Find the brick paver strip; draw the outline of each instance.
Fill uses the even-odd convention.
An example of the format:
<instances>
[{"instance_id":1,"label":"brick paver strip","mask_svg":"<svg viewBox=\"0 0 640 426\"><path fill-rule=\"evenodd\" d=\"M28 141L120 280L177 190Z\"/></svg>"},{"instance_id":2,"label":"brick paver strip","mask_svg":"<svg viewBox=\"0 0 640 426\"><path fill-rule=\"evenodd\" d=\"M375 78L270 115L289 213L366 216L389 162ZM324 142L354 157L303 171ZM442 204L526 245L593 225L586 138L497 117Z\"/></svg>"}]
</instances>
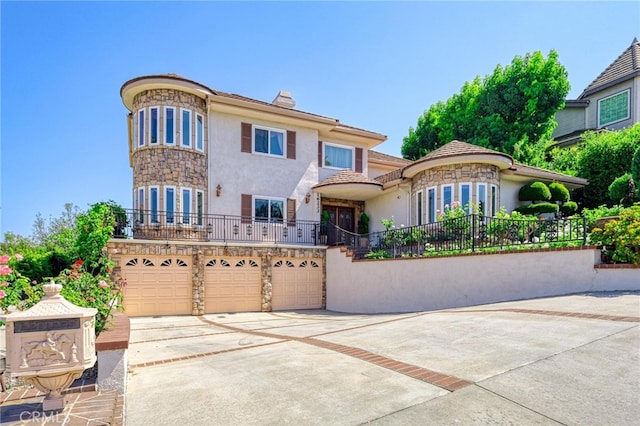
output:
<instances>
[{"instance_id":1,"label":"brick paver strip","mask_svg":"<svg viewBox=\"0 0 640 426\"><path fill-rule=\"evenodd\" d=\"M488 309L482 310L472 309L468 309L452 311L446 311L453 313L487 312L507 312L531 314L565 317L602 320L625 322L636 322L640 323L640 317L622 316L599 314L595 314L575 312L552 311L546 310L525 309L513 308L504 308L502 309Z\"/></svg>"}]
</instances>

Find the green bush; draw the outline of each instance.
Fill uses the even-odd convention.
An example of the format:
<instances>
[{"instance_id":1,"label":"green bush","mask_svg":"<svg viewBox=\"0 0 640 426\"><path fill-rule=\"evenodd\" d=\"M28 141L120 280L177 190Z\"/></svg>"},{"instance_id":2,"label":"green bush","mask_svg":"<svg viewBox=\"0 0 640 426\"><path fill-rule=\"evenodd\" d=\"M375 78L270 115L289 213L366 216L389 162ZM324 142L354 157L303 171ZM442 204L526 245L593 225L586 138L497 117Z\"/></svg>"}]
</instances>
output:
<instances>
[{"instance_id":1,"label":"green bush","mask_svg":"<svg viewBox=\"0 0 640 426\"><path fill-rule=\"evenodd\" d=\"M570 200L570 196L569 191L562 183L556 182L551 182L548 186L551 196L550 201L554 202L558 201L564 203Z\"/></svg>"},{"instance_id":2,"label":"green bush","mask_svg":"<svg viewBox=\"0 0 640 426\"><path fill-rule=\"evenodd\" d=\"M590 244L602 246L605 254L609 255L614 262L640 264L640 203L637 203L630 207L621 210L618 219L611 220L604 225L604 229L598 228L594 228L589 237Z\"/></svg>"},{"instance_id":3,"label":"green bush","mask_svg":"<svg viewBox=\"0 0 640 426\"><path fill-rule=\"evenodd\" d=\"M566 216L570 216L576 213L578 209L578 206L576 202L572 201L567 201L560 206L560 211Z\"/></svg>"},{"instance_id":4,"label":"green bush","mask_svg":"<svg viewBox=\"0 0 640 426\"><path fill-rule=\"evenodd\" d=\"M528 201L532 202L539 201L547 201L551 199L551 193L547 185L542 182L535 181L527 184L522 187L519 192L518 197L519 201Z\"/></svg>"},{"instance_id":5,"label":"green bush","mask_svg":"<svg viewBox=\"0 0 640 426\"><path fill-rule=\"evenodd\" d=\"M635 200L636 186L630 173L625 173L625 174L615 179L608 188L610 197L613 202L621 204L626 207L630 206Z\"/></svg>"},{"instance_id":6,"label":"green bush","mask_svg":"<svg viewBox=\"0 0 640 426\"><path fill-rule=\"evenodd\" d=\"M360 215L360 219L358 225L358 233L361 234L368 234L369 232L369 216L364 212Z\"/></svg>"},{"instance_id":7,"label":"green bush","mask_svg":"<svg viewBox=\"0 0 640 426\"><path fill-rule=\"evenodd\" d=\"M635 152L632 159L631 172L634 181L636 185L636 189L639 197L640 197L640 147Z\"/></svg>"},{"instance_id":8,"label":"green bush","mask_svg":"<svg viewBox=\"0 0 640 426\"><path fill-rule=\"evenodd\" d=\"M559 207L556 203L542 202L544 203L531 204L518 207L513 210L525 215L537 215L545 213L556 213L559 211Z\"/></svg>"},{"instance_id":9,"label":"green bush","mask_svg":"<svg viewBox=\"0 0 640 426\"><path fill-rule=\"evenodd\" d=\"M587 230L593 229L597 223L597 219L601 218L606 217L618 216L623 207L619 205L611 207L607 207L606 205L602 205L598 207L593 209L583 209L582 214L586 219Z\"/></svg>"}]
</instances>

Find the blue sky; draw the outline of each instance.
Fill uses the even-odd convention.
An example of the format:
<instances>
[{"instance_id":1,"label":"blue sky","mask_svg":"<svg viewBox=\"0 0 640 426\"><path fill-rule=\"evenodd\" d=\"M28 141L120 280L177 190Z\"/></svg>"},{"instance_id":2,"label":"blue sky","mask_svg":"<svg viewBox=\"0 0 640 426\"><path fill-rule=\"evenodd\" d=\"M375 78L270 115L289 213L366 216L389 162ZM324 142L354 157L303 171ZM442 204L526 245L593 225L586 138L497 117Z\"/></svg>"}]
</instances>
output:
<instances>
[{"instance_id":1,"label":"blue sky","mask_svg":"<svg viewBox=\"0 0 640 426\"><path fill-rule=\"evenodd\" d=\"M553 48L568 71L573 99L640 35L640 2L372 2L0 2L0 6L1 32L1 122L1 203L0 236L9 231L29 236L38 211L46 219L59 216L67 202L85 209L92 203L113 199L125 207L131 207L132 172L128 164L126 113L118 92L124 82L137 76L160 73L177 73L216 89L270 102L280 89L290 90L300 110L333 117L341 122L388 135L388 141L376 149L399 157L402 139L423 111L458 92L466 81L492 73L497 64L508 65L514 57L538 50L546 54Z\"/></svg>"}]
</instances>

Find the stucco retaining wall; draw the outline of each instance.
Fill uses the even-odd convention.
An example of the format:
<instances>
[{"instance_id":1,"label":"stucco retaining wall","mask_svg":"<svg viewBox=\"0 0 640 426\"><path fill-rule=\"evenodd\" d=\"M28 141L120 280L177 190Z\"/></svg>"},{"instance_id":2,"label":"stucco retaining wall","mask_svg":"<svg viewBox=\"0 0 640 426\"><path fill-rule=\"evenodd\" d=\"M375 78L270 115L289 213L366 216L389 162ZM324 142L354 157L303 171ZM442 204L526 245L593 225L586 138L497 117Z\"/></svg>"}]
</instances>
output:
<instances>
[{"instance_id":1,"label":"stucco retaining wall","mask_svg":"<svg viewBox=\"0 0 640 426\"><path fill-rule=\"evenodd\" d=\"M365 313L411 312L469 306L481 304L591 291L640 290L640 269L597 269L593 266L599 262L600 254L599 249L591 248L569 249L549 251L525 252L432 258L395 259L354 261L337 247L327 250L327 269L326 273L327 291L327 309L340 312Z\"/></svg>"}]
</instances>

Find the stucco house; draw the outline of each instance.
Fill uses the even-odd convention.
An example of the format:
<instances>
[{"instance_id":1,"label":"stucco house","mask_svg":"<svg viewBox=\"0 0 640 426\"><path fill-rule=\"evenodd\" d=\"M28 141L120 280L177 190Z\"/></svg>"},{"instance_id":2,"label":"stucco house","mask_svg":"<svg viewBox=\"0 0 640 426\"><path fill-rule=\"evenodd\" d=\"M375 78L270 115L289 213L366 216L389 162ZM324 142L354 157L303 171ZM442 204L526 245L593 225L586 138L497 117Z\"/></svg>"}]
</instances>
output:
<instances>
[{"instance_id":1,"label":"stucco house","mask_svg":"<svg viewBox=\"0 0 640 426\"><path fill-rule=\"evenodd\" d=\"M370 216L370 231L382 230L380 219L393 217L398 224L417 225L435 221L436 212L454 201L481 203L485 214L492 215L502 206L510 210L518 205L517 192L522 185L534 180L558 181L573 189L587 184L586 180L515 163L511 156L456 140L414 162L372 150L387 140L383 134L343 124L337 119L297 110L291 94L281 90L270 103L216 90L175 74L140 76L124 83L120 93L127 112L129 161L133 171L133 237L110 245L116 265L128 282L126 298L130 315L226 312L233 311L314 308L325 306L326 255L321 241L315 238L322 211L327 211L331 221L346 231L355 232L362 212Z\"/></svg>"},{"instance_id":2,"label":"stucco house","mask_svg":"<svg viewBox=\"0 0 640 426\"><path fill-rule=\"evenodd\" d=\"M558 125L552 134L557 146L567 146L577 143L585 130L618 130L631 126L640 121L640 42L635 37L630 46L625 49L606 69L591 82L575 100L566 100L564 109L557 112L555 118Z\"/></svg>"}]
</instances>

